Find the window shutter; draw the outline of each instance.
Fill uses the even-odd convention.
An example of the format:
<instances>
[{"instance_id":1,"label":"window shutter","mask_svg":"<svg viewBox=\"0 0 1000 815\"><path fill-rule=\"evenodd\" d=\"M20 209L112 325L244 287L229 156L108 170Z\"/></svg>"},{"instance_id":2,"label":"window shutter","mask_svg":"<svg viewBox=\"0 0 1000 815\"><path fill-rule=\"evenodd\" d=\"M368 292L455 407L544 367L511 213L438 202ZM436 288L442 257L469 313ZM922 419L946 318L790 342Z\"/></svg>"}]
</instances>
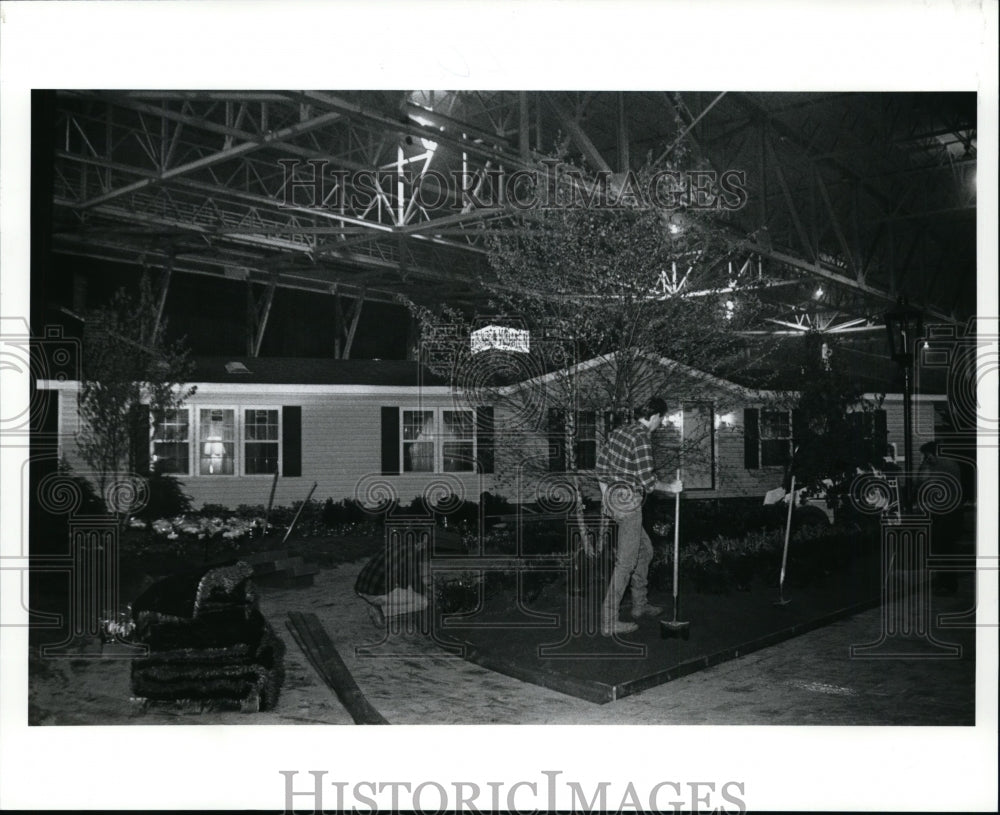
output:
<instances>
[{"instance_id":1,"label":"window shutter","mask_svg":"<svg viewBox=\"0 0 1000 815\"><path fill-rule=\"evenodd\" d=\"M282 475L289 477L298 477L302 475L302 444L301 440L302 418L302 408L298 406L282 406Z\"/></svg>"},{"instance_id":2,"label":"window shutter","mask_svg":"<svg viewBox=\"0 0 1000 815\"><path fill-rule=\"evenodd\" d=\"M565 447L566 425L566 415L564 410L556 408L550 408L548 412L549 472L566 472L566 451Z\"/></svg>"},{"instance_id":3,"label":"window shutter","mask_svg":"<svg viewBox=\"0 0 1000 815\"><path fill-rule=\"evenodd\" d=\"M387 475L398 475L400 471L399 442L400 422L399 407L383 406L381 410L381 473Z\"/></svg>"},{"instance_id":4,"label":"window shutter","mask_svg":"<svg viewBox=\"0 0 1000 815\"><path fill-rule=\"evenodd\" d=\"M847 414L847 423L848 435L847 444L849 452L849 460L854 464L860 464L866 461L868 457L865 452L866 448L865 431L865 414L860 410Z\"/></svg>"},{"instance_id":5,"label":"window shutter","mask_svg":"<svg viewBox=\"0 0 1000 815\"><path fill-rule=\"evenodd\" d=\"M133 465L135 473L139 475L145 475L149 473L151 467L150 450L151 435L150 420L150 409L148 405L142 404L133 407L133 419L131 444Z\"/></svg>"},{"instance_id":6,"label":"window shutter","mask_svg":"<svg viewBox=\"0 0 1000 815\"><path fill-rule=\"evenodd\" d=\"M883 460L887 453L888 442L887 423L887 417L885 409L879 409L874 412L874 436L873 440L874 450L874 461L879 462Z\"/></svg>"},{"instance_id":7,"label":"window shutter","mask_svg":"<svg viewBox=\"0 0 1000 815\"><path fill-rule=\"evenodd\" d=\"M493 473L495 452L494 441L494 409L490 406L481 406L476 408L476 440L479 469L481 473Z\"/></svg>"},{"instance_id":8,"label":"window shutter","mask_svg":"<svg viewBox=\"0 0 1000 815\"><path fill-rule=\"evenodd\" d=\"M792 437L792 455L794 455L796 449L804 446L809 442L810 436L806 411L800 408L792 409L791 419L792 423L791 431Z\"/></svg>"},{"instance_id":9,"label":"window shutter","mask_svg":"<svg viewBox=\"0 0 1000 815\"><path fill-rule=\"evenodd\" d=\"M760 465L759 444L759 410L755 408L745 408L743 412L744 420L744 465L746 469L758 469Z\"/></svg>"}]
</instances>

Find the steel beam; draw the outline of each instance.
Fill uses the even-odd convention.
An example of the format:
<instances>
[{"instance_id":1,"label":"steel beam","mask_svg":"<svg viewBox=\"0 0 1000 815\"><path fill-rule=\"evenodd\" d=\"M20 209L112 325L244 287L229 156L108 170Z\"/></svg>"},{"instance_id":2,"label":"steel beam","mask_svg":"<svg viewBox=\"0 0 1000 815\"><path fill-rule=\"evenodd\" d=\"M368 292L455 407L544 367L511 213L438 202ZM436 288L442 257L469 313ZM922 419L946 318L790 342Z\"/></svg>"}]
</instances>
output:
<instances>
[{"instance_id":1,"label":"steel beam","mask_svg":"<svg viewBox=\"0 0 1000 815\"><path fill-rule=\"evenodd\" d=\"M247 142L232 148L222 150L196 160L160 173L156 177L144 179L113 190L77 205L82 208L90 208L102 204L126 194L137 191L154 184L158 183L244 155L303 133L326 125L339 119L341 115L334 113L326 113L306 122L264 135L255 141Z\"/></svg>"},{"instance_id":2,"label":"steel beam","mask_svg":"<svg viewBox=\"0 0 1000 815\"><path fill-rule=\"evenodd\" d=\"M610 166L601 154L580 125L562 106L552 93L545 93L544 98L556 114L559 120L583 154L593 167L609 174L613 172Z\"/></svg>"},{"instance_id":3,"label":"steel beam","mask_svg":"<svg viewBox=\"0 0 1000 815\"><path fill-rule=\"evenodd\" d=\"M812 255L812 247L799 217L796 205L786 180L781 164L775 152L772 139L768 138L766 143L773 160L773 165L797 234L804 250ZM817 259L813 253L813 261Z\"/></svg>"}]
</instances>

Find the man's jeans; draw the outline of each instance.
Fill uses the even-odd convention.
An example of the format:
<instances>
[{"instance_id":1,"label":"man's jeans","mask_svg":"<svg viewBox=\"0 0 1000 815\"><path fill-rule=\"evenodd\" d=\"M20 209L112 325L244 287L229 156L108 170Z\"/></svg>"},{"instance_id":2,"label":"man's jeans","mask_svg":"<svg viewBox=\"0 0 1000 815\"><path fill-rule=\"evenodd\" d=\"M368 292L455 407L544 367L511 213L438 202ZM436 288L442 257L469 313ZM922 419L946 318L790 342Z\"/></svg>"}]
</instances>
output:
<instances>
[{"instance_id":1,"label":"man's jeans","mask_svg":"<svg viewBox=\"0 0 1000 815\"><path fill-rule=\"evenodd\" d=\"M609 513L618 524L618 536L614 570L602 607L602 624L606 626L618 620L619 607L627 586L631 585L632 609L639 609L647 603L647 591L648 573L654 552L650 539L644 529L641 503L636 509L609 509Z\"/></svg>"}]
</instances>

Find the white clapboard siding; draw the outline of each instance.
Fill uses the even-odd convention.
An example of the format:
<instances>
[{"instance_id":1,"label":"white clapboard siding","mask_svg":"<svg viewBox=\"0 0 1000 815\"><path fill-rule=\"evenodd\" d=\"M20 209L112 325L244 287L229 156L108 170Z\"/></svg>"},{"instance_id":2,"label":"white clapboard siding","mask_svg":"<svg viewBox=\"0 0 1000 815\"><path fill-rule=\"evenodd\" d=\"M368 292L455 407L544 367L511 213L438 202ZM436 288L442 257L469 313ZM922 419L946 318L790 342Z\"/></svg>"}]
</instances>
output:
<instances>
[{"instance_id":1,"label":"white clapboard siding","mask_svg":"<svg viewBox=\"0 0 1000 815\"><path fill-rule=\"evenodd\" d=\"M245 391L227 391L216 386L201 389L185 404L193 411L206 407L279 409L283 406L300 406L302 410L302 475L297 477L279 476L274 499L274 506L288 505L304 499L315 481L314 500L354 498L361 495L373 479L392 487L401 503L407 503L427 492L447 485L467 500L477 501L481 492L494 489L493 476L470 473L381 475L381 406L396 406L403 409L455 406L453 399L446 394L433 399L415 389L412 396L369 394L341 394L297 391L293 388L261 396ZM232 476L208 476L182 475L177 477L196 508L206 504L222 504L232 509L240 505L267 505L274 475ZM86 475L88 468L80 456L76 441L79 424L75 390L60 390L60 453L75 472Z\"/></svg>"},{"instance_id":2,"label":"white clapboard siding","mask_svg":"<svg viewBox=\"0 0 1000 815\"><path fill-rule=\"evenodd\" d=\"M302 476L279 477L274 500L276 507L303 500L315 481L314 500L363 498L374 482L388 486L402 504L447 485L467 500L476 501L482 492L489 491L515 501L534 501L554 484L548 470L548 440L545 427L527 429L500 406L496 410L495 474L462 473L381 475L381 406L394 406L402 409L454 407L452 394L394 388L389 393L363 392L338 393L334 388L269 387L263 394L244 386L235 389L219 384L204 386L186 403L193 411L202 407L273 408L300 406L302 410ZM700 384L697 400L713 403L717 414L726 414L730 421L717 427L714 436L716 469L714 489L685 491L690 499L760 495L782 483L783 467L762 467L748 471L744 462L743 407L760 407L762 403L736 404L733 388ZM266 504L274 476L185 476L178 477L195 505L220 504L233 508L243 504ZM75 472L86 475L89 468L81 458L76 441L80 426L75 388L59 388L59 453ZM935 402L946 398L922 396L914 399L913 441L914 467L919 463L919 446L933 437ZM903 403L900 394L889 394L881 405L886 412L888 441L897 445L897 463L904 465ZM573 478L586 495L595 495L598 488L593 474L581 473ZM669 392L665 397L671 411L680 407L670 403ZM601 406L582 404L578 407L601 410Z\"/></svg>"}]
</instances>

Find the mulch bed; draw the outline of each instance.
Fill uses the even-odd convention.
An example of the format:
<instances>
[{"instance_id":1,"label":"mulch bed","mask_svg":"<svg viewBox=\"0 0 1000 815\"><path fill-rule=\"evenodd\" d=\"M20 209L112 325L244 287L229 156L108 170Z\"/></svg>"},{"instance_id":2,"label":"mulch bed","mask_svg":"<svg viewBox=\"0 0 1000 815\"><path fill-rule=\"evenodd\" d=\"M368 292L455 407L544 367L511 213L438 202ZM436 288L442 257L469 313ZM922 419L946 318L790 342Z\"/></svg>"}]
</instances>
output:
<instances>
[{"instance_id":1,"label":"mulch bed","mask_svg":"<svg viewBox=\"0 0 1000 815\"><path fill-rule=\"evenodd\" d=\"M748 590L721 594L685 593L682 581L679 620L689 621L688 638L665 634L659 620L672 618L672 596L651 591L649 601L665 608L660 618L641 620L637 632L612 638L599 635L599 592L593 589L574 595L561 575L530 599L517 601L514 585L486 594L477 613L462 616L437 613L434 619L435 637L443 643L459 645L465 658L492 670L597 703L612 701L787 639L879 604L881 579L878 553L871 553L825 579L804 586L786 583L784 596L790 603L777 607L778 586L755 581ZM630 620L628 608L623 604L621 619Z\"/></svg>"}]
</instances>

